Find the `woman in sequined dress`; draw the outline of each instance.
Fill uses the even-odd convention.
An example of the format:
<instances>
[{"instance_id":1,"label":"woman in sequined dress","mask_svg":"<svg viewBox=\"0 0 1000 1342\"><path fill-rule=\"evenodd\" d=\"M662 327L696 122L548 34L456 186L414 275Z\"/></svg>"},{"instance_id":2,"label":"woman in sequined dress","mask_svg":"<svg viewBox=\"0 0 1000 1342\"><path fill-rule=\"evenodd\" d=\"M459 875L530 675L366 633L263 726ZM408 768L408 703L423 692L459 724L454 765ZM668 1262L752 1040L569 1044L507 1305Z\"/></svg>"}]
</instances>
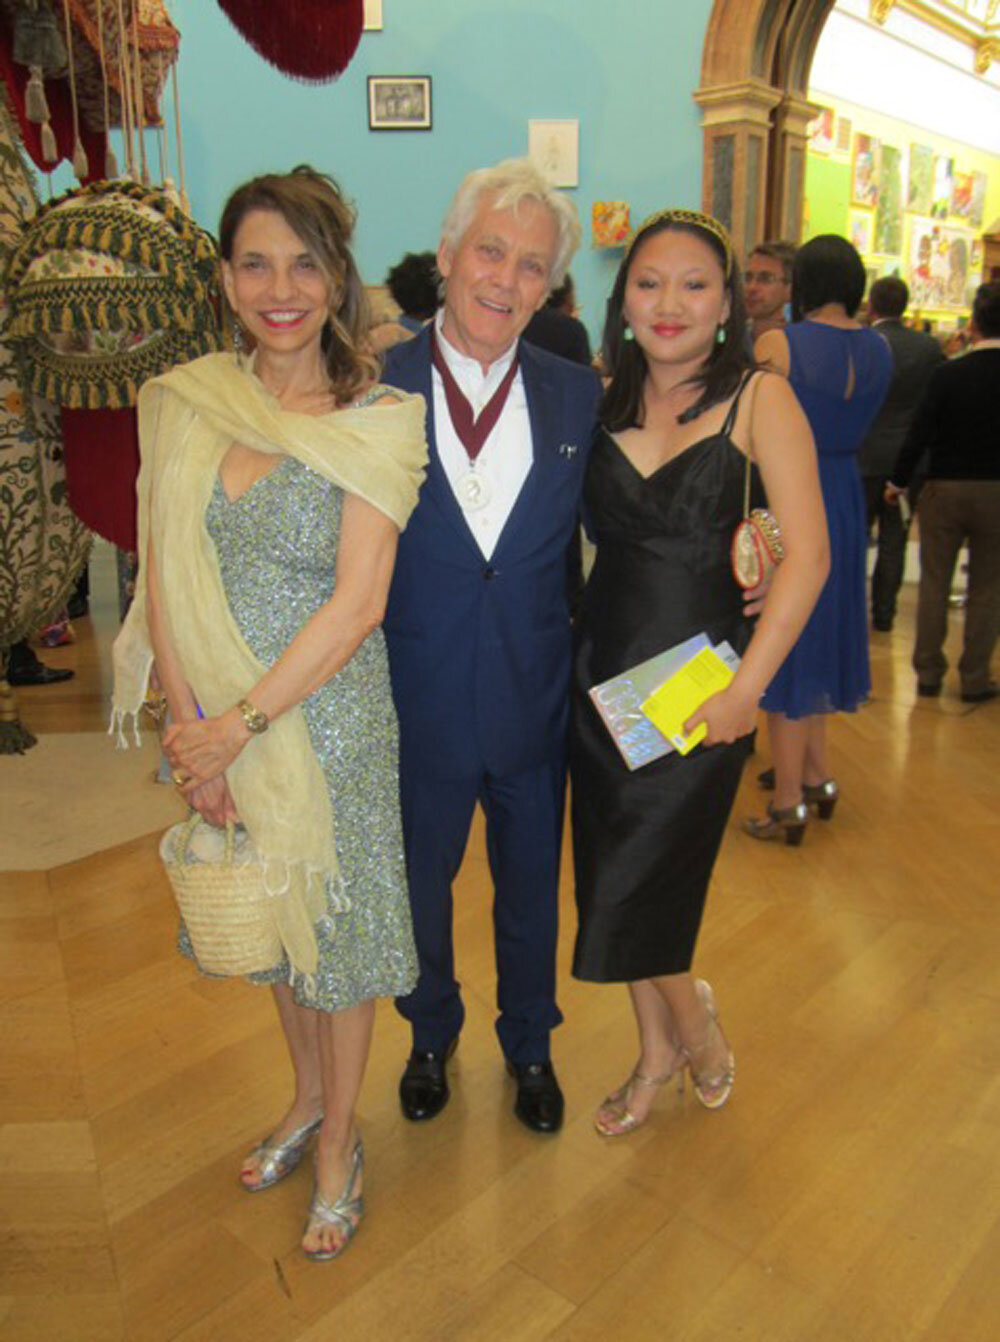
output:
<instances>
[{"instance_id":1,"label":"woman in sequined dress","mask_svg":"<svg viewBox=\"0 0 1000 1342\"><path fill-rule=\"evenodd\" d=\"M302 1244L306 1257L328 1260L346 1249L362 1216L363 1153L354 1114L370 1046L375 997L404 994L415 986L416 971L397 797L397 732L380 621L395 559L398 534L415 502L426 456L423 401L375 385L376 362L360 346L366 321L361 283L349 250L354 214L331 180L303 167L287 175L261 177L236 190L222 213L220 244L225 294L250 356L210 355L156 380L140 405L144 460L173 462L179 482L192 475L191 454L203 450L211 467L195 480L192 524L179 520L185 494L156 488L171 467L152 467L146 605L151 648L174 721L163 739L176 786L213 826L240 817L259 853L269 857L269 829L292 787L332 821L318 841L314 825L300 833L305 886L321 870L326 901L307 936L315 962L304 968L291 955L255 980L271 984L294 1070L295 1096L279 1123L245 1160L240 1176L244 1189L261 1192L291 1173L316 1135L316 1181ZM229 648L257 659L260 676L225 690ZM193 637L187 626L197 619L219 636ZM201 610L205 591L219 591L218 609ZM292 808L291 825L306 814L305 802ZM287 728L287 744L275 751L276 735ZM183 524L190 526L187 545L177 541ZM194 955L182 927L181 950Z\"/></svg>"}]
</instances>

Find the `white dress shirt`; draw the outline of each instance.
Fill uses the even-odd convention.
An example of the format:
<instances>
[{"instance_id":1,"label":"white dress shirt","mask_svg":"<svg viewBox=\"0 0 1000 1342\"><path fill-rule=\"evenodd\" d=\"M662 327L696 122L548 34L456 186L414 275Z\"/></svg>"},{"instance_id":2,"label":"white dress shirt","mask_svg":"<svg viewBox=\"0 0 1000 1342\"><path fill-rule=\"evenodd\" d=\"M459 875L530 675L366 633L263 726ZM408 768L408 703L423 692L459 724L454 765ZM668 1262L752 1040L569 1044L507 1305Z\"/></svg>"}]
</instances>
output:
<instances>
[{"instance_id":1,"label":"white dress shirt","mask_svg":"<svg viewBox=\"0 0 1000 1342\"><path fill-rule=\"evenodd\" d=\"M477 510L463 509L465 519L485 559L490 558L533 463L530 423L521 370L517 371L503 409L474 462L474 471L483 478L489 493L489 501ZM443 309L435 319L435 332L440 351L457 384L472 407L474 421L494 394L510 367L516 351L516 343L483 373L480 362L457 351L442 334ZM436 447L443 469L460 505L463 499L455 486L470 470L470 459L453 426L440 373L432 367Z\"/></svg>"}]
</instances>

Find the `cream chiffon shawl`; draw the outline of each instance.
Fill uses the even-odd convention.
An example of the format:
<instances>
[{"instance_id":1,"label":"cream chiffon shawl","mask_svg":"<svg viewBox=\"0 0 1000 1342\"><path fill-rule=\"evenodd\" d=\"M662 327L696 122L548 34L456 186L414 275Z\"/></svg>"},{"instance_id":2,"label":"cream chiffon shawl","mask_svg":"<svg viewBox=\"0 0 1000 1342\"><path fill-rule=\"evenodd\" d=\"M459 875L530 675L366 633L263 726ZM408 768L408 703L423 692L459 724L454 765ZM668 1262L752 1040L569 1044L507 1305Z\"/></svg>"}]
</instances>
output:
<instances>
[{"instance_id":1,"label":"cream chiffon shawl","mask_svg":"<svg viewBox=\"0 0 1000 1342\"><path fill-rule=\"evenodd\" d=\"M284 410L245 363L228 354L209 354L146 383L138 399L141 464L138 481L138 538L140 565L135 598L113 649L114 691L111 730L123 747L129 717L138 740L137 718L145 697L153 655L148 629L143 559L152 537L167 628L191 689L206 715L218 715L249 694L266 669L243 640L226 601L215 549L206 529L205 515L223 456L234 441L265 452L289 454L347 492L362 497L403 529L415 505L427 460L423 397L400 393L393 404L347 409L319 417ZM348 908L337 869L335 822L322 769L313 751L300 707L275 718L268 731L250 741L225 774L237 808L263 866L267 888L274 896L277 923L293 972L315 974L318 956L313 923L326 912L328 891L337 910Z\"/></svg>"}]
</instances>

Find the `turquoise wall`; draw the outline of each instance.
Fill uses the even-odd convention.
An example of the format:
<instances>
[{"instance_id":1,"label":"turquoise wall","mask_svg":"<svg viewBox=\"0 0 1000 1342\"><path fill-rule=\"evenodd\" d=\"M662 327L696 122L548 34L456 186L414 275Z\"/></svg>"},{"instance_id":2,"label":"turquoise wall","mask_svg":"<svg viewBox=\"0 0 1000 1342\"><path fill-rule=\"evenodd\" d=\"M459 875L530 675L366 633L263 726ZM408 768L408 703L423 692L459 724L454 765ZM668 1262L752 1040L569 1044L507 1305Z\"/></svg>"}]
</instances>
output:
<instances>
[{"instance_id":1,"label":"turquoise wall","mask_svg":"<svg viewBox=\"0 0 1000 1342\"><path fill-rule=\"evenodd\" d=\"M280 74L251 49L212 0L168 0L171 15L182 36L179 78L188 191L197 220L214 231L222 203L233 186L258 172L287 169L303 160L335 175L360 208L356 253L366 282L381 283L386 270L404 251L436 247L442 214L456 186L466 171L527 150L528 118L578 118L580 123L580 186L571 192L585 224L585 242L573 267L585 320L596 335L620 253L598 254L588 245L591 201L606 198L629 200L635 220L664 205L698 206L700 199L701 138L699 112L690 95L696 87L711 0L630 0L625 6L602 0L384 0L384 31L364 34L349 69L336 83L309 86ZM367 74L431 74L434 126L431 132L370 132L367 127Z\"/></svg>"}]
</instances>

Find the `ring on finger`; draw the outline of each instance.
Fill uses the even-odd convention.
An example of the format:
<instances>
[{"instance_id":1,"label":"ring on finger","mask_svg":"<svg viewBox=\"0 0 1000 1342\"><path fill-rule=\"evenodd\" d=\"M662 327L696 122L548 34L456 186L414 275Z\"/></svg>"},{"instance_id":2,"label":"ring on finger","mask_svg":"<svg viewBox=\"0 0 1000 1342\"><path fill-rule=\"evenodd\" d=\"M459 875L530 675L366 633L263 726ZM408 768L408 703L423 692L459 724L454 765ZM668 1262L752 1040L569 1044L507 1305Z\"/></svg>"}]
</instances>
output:
<instances>
[{"instance_id":1,"label":"ring on finger","mask_svg":"<svg viewBox=\"0 0 1000 1342\"><path fill-rule=\"evenodd\" d=\"M177 771L173 771L171 774L171 779L174 785L178 787L182 787L190 781L189 776Z\"/></svg>"}]
</instances>

